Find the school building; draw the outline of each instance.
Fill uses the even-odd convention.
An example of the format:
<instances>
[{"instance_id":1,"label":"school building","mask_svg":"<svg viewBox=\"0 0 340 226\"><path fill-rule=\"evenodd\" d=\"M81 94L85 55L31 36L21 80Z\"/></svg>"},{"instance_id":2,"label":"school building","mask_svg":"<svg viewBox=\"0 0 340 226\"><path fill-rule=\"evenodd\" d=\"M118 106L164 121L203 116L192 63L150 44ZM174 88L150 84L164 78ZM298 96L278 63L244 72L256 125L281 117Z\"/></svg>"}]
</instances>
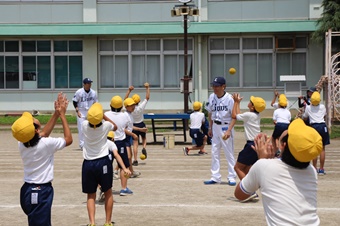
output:
<instances>
[{"instance_id":1,"label":"school building","mask_svg":"<svg viewBox=\"0 0 340 226\"><path fill-rule=\"evenodd\" d=\"M0 112L17 112L37 110L48 113L53 111L53 101L61 90L71 99L78 88L82 87L82 79L88 77L94 80L92 86L98 93L99 99L105 109L109 109L110 98L114 95L124 96L130 84L136 88L133 92L145 96L144 82L149 82L151 87L151 97L147 107L148 112L176 112L183 111L184 94L180 92L180 82L184 75L184 16L172 16L170 11L184 4L182 0L16 0L0 0ZM322 13L321 0L193 0L187 4L199 11L199 16L188 16L187 29L188 70L192 79L192 92L189 96L189 110L193 101L205 102L212 91L210 84L215 76L224 76L227 81L227 92L240 92L244 98L241 107L246 110L250 95L263 97L267 102L267 109L271 109L270 104L275 88L283 94L285 85L280 79L280 75L304 75L306 79L300 83L303 96L308 87L315 85L324 73L324 45L313 43L311 39L312 32L316 30L316 20ZM231 66L238 70L231 76L228 71ZM68 110L74 111L71 103ZM290 103L296 101L295 96Z\"/></svg>"}]
</instances>

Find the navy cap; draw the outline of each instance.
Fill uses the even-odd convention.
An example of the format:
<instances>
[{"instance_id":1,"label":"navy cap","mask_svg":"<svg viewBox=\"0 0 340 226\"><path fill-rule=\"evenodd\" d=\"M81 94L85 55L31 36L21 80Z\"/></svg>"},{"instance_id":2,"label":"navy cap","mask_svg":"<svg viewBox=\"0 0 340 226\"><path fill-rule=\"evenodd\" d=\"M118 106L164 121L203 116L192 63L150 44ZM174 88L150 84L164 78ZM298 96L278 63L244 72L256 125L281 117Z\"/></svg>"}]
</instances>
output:
<instances>
[{"instance_id":1,"label":"navy cap","mask_svg":"<svg viewBox=\"0 0 340 226\"><path fill-rule=\"evenodd\" d=\"M316 90L316 88L315 87L311 87L306 91L315 92Z\"/></svg>"},{"instance_id":2,"label":"navy cap","mask_svg":"<svg viewBox=\"0 0 340 226\"><path fill-rule=\"evenodd\" d=\"M87 78L86 77L83 81L83 84L88 84L93 82L91 79Z\"/></svg>"},{"instance_id":3,"label":"navy cap","mask_svg":"<svg viewBox=\"0 0 340 226\"><path fill-rule=\"evenodd\" d=\"M216 86L221 86L226 84L226 81L224 77L216 77L215 79L214 77L213 83L212 81L211 85Z\"/></svg>"}]
</instances>

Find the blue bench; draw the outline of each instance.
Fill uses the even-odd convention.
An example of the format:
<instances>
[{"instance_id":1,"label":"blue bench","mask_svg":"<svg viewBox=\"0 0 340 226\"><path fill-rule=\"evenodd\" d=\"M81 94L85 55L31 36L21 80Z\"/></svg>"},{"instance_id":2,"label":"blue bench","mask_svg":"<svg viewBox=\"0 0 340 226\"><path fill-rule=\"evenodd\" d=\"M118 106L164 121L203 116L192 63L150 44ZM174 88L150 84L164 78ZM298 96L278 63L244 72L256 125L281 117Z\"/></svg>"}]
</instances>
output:
<instances>
[{"instance_id":1,"label":"blue bench","mask_svg":"<svg viewBox=\"0 0 340 226\"><path fill-rule=\"evenodd\" d=\"M189 118L190 120L190 114L181 113L175 114L156 114L150 113L148 114L144 114L144 119L151 119L153 134L153 138L155 143L157 142L156 135L157 137L156 130L157 129L155 126L155 120L163 121L166 120L173 120L173 130L176 130L177 128L176 121L181 120L183 124L183 131L184 141L185 143L187 139L186 134L187 128L187 124L186 122Z\"/></svg>"}]
</instances>

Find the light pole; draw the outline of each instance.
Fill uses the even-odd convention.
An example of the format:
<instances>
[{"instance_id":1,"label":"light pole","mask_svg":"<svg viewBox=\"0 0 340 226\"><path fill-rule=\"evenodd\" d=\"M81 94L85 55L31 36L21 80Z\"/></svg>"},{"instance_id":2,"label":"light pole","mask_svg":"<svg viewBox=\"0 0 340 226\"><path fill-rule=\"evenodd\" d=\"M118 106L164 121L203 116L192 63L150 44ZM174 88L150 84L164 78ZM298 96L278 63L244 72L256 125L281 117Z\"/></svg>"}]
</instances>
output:
<instances>
[{"instance_id":1,"label":"light pole","mask_svg":"<svg viewBox=\"0 0 340 226\"><path fill-rule=\"evenodd\" d=\"M182 79L180 80L183 82L184 104L184 113L188 113L188 100L190 91L189 88L189 83L191 79L188 74L188 36L187 32L188 28L188 16L197 16L199 15L199 11L197 7L196 6L192 4L187 4L193 0L179 0L180 3L184 3L181 5L175 5L173 9L171 11L171 16L175 17L176 16L183 16L184 22L183 26L184 28L184 75Z\"/></svg>"}]
</instances>

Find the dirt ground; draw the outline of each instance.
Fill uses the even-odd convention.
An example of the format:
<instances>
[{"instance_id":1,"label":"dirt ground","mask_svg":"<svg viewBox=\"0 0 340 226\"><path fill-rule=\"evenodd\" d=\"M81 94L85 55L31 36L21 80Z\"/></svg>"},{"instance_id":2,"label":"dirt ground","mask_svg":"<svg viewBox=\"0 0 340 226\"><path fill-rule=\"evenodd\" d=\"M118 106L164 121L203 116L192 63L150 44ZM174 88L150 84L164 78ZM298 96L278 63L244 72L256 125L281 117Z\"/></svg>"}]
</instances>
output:
<instances>
[{"instance_id":1,"label":"dirt ground","mask_svg":"<svg viewBox=\"0 0 340 226\"><path fill-rule=\"evenodd\" d=\"M210 145L206 147L209 154L204 156L198 156L196 151L185 157L182 150L183 144L181 138L176 137L176 144L174 149L166 149L161 145L147 145L148 157L145 161L139 160L139 165L134 168L142 173L139 178L129 179L128 186L135 194L131 196L119 196L120 184L119 180L114 180L114 200L113 219L118 226L132 226L136 225L157 226L178 225L182 226L230 225L266 225L263 211L262 202L240 203L233 197L234 187L226 185L227 165L223 155L221 163L224 183L217 185L204 185L202 181L210 179ZM81 176L82 154L78 147L78 137L75 133L73 144L55 155L55 164L53 185L55 191L52 212L52 225L73 226L82 226L88 223L86 204L86 195L81 192ZM23 171L22 164L17 147L17 143L9 131L0 131L1 143L0 152L1 156L0 163L0 192L1 196L0 207L0 226L27 225L26 216L21 209L19 201L19 193L23 180ZM338 190L340 186L340 154L339 150L340 140L331 140L331 144L326 149L326 163L325 168L327 175L319 177L318 194L318 212L322 226L340 225L340 194ZM96 221L97 225L103 225L105 221L103 204L97 203ZM235 142L235 157L244 144L244 134L237 131ZM148 133L148 141L152 141L151 133ZM60 136L63 134L56 133L51 136Z\"/></svg>"}]
</instances>

